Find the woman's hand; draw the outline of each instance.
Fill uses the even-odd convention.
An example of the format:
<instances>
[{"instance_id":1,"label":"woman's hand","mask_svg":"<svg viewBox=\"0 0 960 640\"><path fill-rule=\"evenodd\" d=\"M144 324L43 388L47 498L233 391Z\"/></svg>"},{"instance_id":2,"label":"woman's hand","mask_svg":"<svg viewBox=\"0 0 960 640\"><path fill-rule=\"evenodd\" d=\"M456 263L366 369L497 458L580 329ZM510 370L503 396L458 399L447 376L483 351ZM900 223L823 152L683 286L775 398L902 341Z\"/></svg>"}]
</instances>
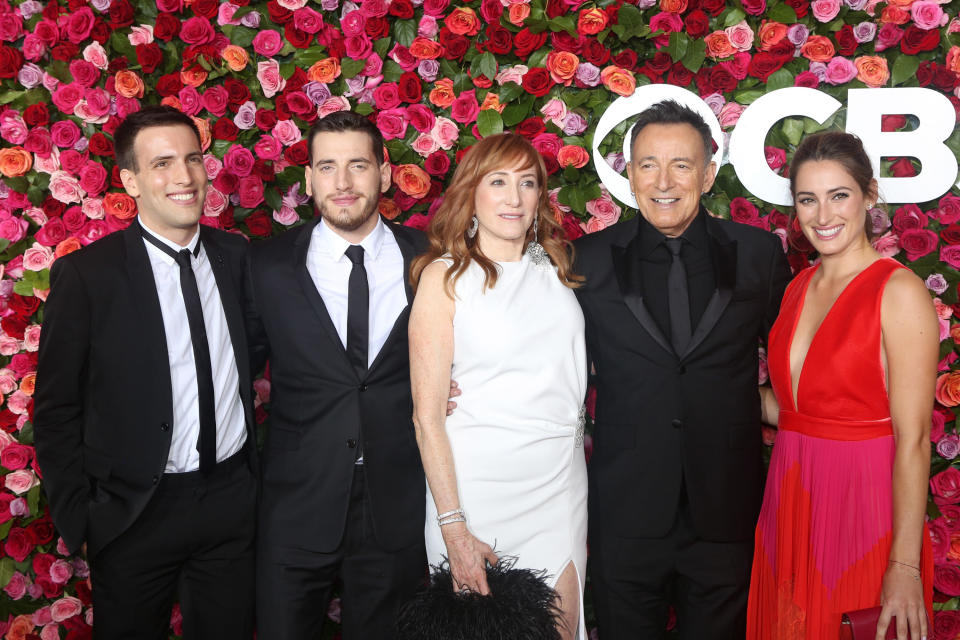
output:
<instances>
[{"instance_id":1,"label":"woman's hand","mask_svg":"<svg viewBox=\"0 0 960 640\"><path fill-rule=\"evenodd\" d=\"M928 622L924 602L922 584L919 571L914 568L891 561L884 576L882 588L881 603L883 607L877 625L876 640L884 640L892 616L896 616L896 637L900 640L926 640L928 631Z\"/></svg>"},{"instance_id":2,"label":"woman's hand","mask_svg":"<svg viewBox=\"0 0 960 640\"><path fill-rule=\"evenodd\" d=\"M483 595L489 595L490 591L486 578L486 563L494 564L498 563L498 558L489 545L479 540L470 533L464 523L456 523L443 526L442 532L447 551L450 568L453 579L453 587L456 592L465 588Z\"/></svg>"}]
</instances>

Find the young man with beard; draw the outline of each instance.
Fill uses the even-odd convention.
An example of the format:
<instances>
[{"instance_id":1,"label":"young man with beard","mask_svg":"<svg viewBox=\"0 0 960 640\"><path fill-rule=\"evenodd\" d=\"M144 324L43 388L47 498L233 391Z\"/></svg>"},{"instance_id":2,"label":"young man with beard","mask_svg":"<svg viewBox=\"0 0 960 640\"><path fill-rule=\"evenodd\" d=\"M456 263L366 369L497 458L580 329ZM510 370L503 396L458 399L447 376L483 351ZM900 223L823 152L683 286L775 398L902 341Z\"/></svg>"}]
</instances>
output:
<instances>
[{"instance_id":1,"label":"young man with beard","mask_svg":"<svg viewBox=\"0 0 960 640\"><path fill-rule=\"evenodd\" d=\"M262 640L319 639L334 584L342 580L342 620L345 640L394 639L397 610L421 585L425 576L423 474L412 422L407 326L412 291L407 276L411 259L425 248L425 237L419 231L389 223L377 215L379 196L391 186L391 165L384 160L382 135L370 121L352 112L337 112L317 121L308 134L310 157L305 186L320 215L317 219L251 249L248 327L256 368L269 358L271 379L271 421L263 455L262 491L258 537L257 605L258 637Z\"/></svg>"},{"instance_id":2,"label":"young man with beard","mask_svg":"<svg viewBox=\"0 0 960 640\"><path fill-rule=\"evenodd\" d=\"M242 238L199 225L207 186L199 131L190 117L170 107L148 106L124 119L114 135L117 162L125 190L136 200L139 216L129 227L54 262L40 343L35 410L36 447L54 522L71 552L85 549L90 564L95 612L94 639L157 640L168 637L172 604L178 591L186 640L241 640L252 637L256 482L252 392L242 304L243 279L247 245Z\"/></svg>"}]
</instances>

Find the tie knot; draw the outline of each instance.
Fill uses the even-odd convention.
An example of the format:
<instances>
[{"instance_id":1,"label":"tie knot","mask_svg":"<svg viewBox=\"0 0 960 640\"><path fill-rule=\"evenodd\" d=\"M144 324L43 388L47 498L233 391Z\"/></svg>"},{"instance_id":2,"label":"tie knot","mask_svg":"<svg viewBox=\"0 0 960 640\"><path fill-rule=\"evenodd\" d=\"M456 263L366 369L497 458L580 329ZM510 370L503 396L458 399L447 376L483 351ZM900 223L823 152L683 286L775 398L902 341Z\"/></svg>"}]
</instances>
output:
<instances>
[{"instance_id":1,"label":"tie knot","mask_svg":"<svg viewBox=\"0 0 960 640\"><path fill-rule=\"evenodd\" d=\"M362 246L358 245L351 245L346 249L345 254L354 265L363 265L363 261L364 251Z\"/></svg>"},{"instance_id":2,"label":"tie knot","mask_svg":"<svg viewBox=\"0 0 960 640\"><path fill-rule=\"evenodd\" d=\"M177 253L175 258L178 264L182 268L189 268L192 266L191 259L191 251L188 249L183 249Z\"/></svg>"},{"instance_id":3,"label":"tie knot","mask_svg":"<svg viewBox=\"0 0 960 640\"><path fill-rule=\"evenodd\" d=\"M676 257L680 256L680 254L683 242L682 238L666 238L664 241L666 246L672 255L672 256Z\"/></svg>"}]
</instances>

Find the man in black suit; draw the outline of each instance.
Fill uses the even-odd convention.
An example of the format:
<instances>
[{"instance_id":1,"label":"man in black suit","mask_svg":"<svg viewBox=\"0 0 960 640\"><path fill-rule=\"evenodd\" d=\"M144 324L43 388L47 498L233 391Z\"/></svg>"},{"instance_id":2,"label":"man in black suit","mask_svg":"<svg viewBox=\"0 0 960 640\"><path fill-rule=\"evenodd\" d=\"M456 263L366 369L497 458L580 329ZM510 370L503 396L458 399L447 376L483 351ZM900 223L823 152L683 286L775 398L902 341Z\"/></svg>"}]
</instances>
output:
<instances>
[{"instance_id":1,"label":"man in black suit","mask_svg":"<svg viewBox=\"0 0 960 640\"><path fill-rule=\"evenodd\" d=\"M166 639L172 606L178 587L186 638L235 640L252 637L256 479L250 371L241 303L246 246L244 239L199 225L207 184L198 129L189 117L169 107L148 107L126 118L115 133L115 150L124 188L137 202L139 217L127 228L54 263L40 344L35 407L36 450L55 523L70 551L85 549L91 565L96 639Z\"/></svg>"},{"instance_id":2,"label":"man in black suit","mask_svg":"<svg viewBox=\"0 0 960 640\"><path fill-rule=\"evenodd\" d=\"M342 580L342 622L346 640L394 639L398 608L422 585L426 571L423 528L425 515L424 478L412 422L407 323L412 294L408 277L410 260L425 248L425 238L419 231L385 222L377 213L380 194L390 188L391 170L383 155L382 135L368 119L351 112L337 112L317 121L308 134L310 158L305 187L321 216L317 220L253 247L250 257L251 309L248 326L257 364L269 356L271 380L271 423L264 449L258 541L257 623L260 640L304 640L320 637L332 589L338 578Z\"/></svg>"},{"instance_id":3,"label":"man in black suit","mask_svg":"<svg viewBox=\"0 0 960 640\"><path fill-rule=\"evenodd\" d=\"M664 637L669 602L675 605L682 639L743 639L753 537L761 496L760 408L758 390L758 347L775 319L790 272L778 237L758 229L711 217L700 204L700 196L710 190L715 176L710 129L697 113L670 100L643 111L634 127L627 173L641 215L578 240L576 271L587 278L577 293L585 315L588 347L596 370L597 397L594 453L590 465L590 550L599 626L604 640Z\"/></svg>"}]
</instances>

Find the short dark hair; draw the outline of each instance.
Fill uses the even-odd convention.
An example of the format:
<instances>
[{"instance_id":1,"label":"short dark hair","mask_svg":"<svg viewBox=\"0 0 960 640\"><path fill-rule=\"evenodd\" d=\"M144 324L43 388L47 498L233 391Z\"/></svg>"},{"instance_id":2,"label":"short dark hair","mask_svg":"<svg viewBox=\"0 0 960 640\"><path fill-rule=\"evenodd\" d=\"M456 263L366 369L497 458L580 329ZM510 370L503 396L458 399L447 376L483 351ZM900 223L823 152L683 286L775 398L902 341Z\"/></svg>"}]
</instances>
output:
<instances>
[{"instance_id":1,"label":"short dark hair","mask_svg":"<svg viewBox=\"0 0 960 640\"><path fill-rule=\"evenodd\" d=\"M128 115L117 128L114 134L114 146L116 161L119 168L137 172L139 169L134 151L134 145L136 137L142 130L154 127L180 125L189 127L197 137L198 145L202 146L201 135L197 126L191 118L173 107L162 105L148 105L135 112Z\"/></svg>"},{"instance_id":2,"label":"short dark hair","mask_svg":"<svg viewBox=\"0 0 960 640\"><path fill-rule=\"evenodd\" d=\"M631 155L636 140L641 130L648 125L661 124L687 124L694 128L701 137L703 142L705 163L709 164L713 156L713 136L709 126L700 114L694 110L671 99L667 99L654 104L639 114L633 128L630 144Z\"/></svg>"},{"instance_id":3,"label":"short dark hair","mask_svg":"<svg viewBox=\"0 0 960 640\"><path fill-rule=\"evenodd\" d=\"M370 137L374 156L380 165L384 160L383 147L384 141L380 130L367 118L351 111L337 111L316 120L309 130L307 137L309 165L313 163L313 143L317 134L324 132L342 132L353 131L365 133Z\"/></svg>"}]
</instances>

